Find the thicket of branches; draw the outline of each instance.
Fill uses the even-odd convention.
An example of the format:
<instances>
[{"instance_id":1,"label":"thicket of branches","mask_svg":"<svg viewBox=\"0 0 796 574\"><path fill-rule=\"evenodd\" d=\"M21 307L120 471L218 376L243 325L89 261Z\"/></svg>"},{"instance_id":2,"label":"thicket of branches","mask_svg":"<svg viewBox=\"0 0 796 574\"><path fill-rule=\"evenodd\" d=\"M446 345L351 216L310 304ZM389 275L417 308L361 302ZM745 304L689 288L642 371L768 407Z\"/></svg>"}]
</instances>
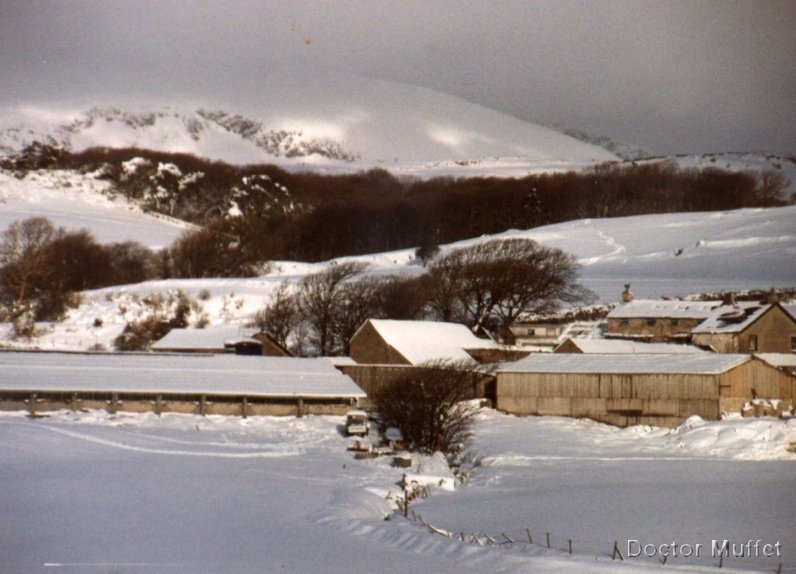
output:
<instances>
[{"instance_id":1,"label":"thicket of branches","mask_svg":"<svg viewBox=\"0 0 796 574\"><path fill-rule=\"evenodd\" d=\"M295 287L283 284L266 307L257 314L255 324L285 346L291 346L296 354L315 352L325 355L347 354L351 337L368 318L424 319L464 323L476 332L487 332L499 338L506 336L508 326L521 315L553 312L563 304L591 303L596 296L577 282L578 265L574 257L558 249L543 247L530 239L493 240L454 250L431 260L423 274L412 277L388 277L363 275L366 265L356 262L340 263L302 279Z\"/></svg>"},{"instance_id":2,"label":"thicket of branches","mask_svg":"<svg viewBox=\"0 0 796 574\"><path fill-rule=\"evenodd\" d=\"M32 336L35 321L60 319L68 308L77 304L79 291L116 284L141 282L156 275L157 263L155 253L135 242L100 245L87 230L68 231L44 217L33 217L12 223L0 236L0 313L12 322L16 336Z\"/></svg>"},{"instance_id":3,"label":"thicket of branches","mask_svg":"<svg viewBox=\"0 0 796 574\"><path fill-rule=\"evenodd\" d=\"M427 363L387 383L375 395L374 400L383 426L399 428L404 439L416 449L431 453L439 451L447 454L458 451L469 437L476 410L470 400L476 397L475 391L478 376L470 363L438 361Z\"/></svg>"},{"instance_id":4,"label":"thicket of branches","mask_svg":"<svg viewBox=\"0 0 796 574\"><path fill-rule=\"evenodd\" d=\"M308 173L291 173L268 165L236 167L187 155L128 149L116 150L100 148L73 154L39 145L6 164L21 173L34 168L71 168L98 173L111 182L114 193L122 194L148 209L200 224L207 230L191 234L174 251L174 276L250 275L261 262L271 260L323 261L341 256L421 246L422 254L433 253L434 246L514 228L521 229L586 217L611 217L654 213L721 210L785 204L782 194L788 183L781 173L773 170L759 174L732 172L715 168L683 169L670 162L609 163L578 172L530 175L522 178L437 178L426 180L398 178L383 170L333 176ZM202 263L191 257L198 243L205 256Z\"/></svg>"}]
</instances>

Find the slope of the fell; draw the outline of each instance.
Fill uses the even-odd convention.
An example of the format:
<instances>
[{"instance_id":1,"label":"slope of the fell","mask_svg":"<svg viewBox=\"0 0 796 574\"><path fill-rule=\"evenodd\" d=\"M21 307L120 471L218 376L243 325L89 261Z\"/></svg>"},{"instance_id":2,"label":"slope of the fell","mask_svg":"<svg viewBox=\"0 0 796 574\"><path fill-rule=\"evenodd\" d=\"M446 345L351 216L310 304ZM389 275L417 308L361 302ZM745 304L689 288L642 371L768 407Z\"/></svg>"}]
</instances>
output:
<instances>
[{"instance_id":1,"label":"slope of the fell","mask_svg":"<svg viewBox=\"0 0 796 574\"><path fill-rule=\"evenodd\" d=\"M36 141L78 150L96 146L129 147L188 153L238 164L270 162L286 166L349 171L376 166L419 173L447 168L457 169L504 163L512 170L564 169L614 160L618 157L599 147L434 90L353 75L318 74L310 78L274 72L254 103L180 100L166 104L150 101L78 101L0 109L0 150L8 155Z\"/></svg>"},{"instance_id":2,"label":"slope of the fell","mask_svg":"<svg viewBox=\"0 0 796 574\"><path fill-rule=\"evenodd\" d=\"M560 248L575 255L581 265L580 282L596 292L602 302L616 302L626 282L639 297L685 296L701 292L737 291L796 286L796 229L796 206L767 209L745 209L725 212L665 214L622 218L587 219L521 231L517 230L443 246L441 252L495 237L527 237L547 246ZM420 274L423 268L413 248L319 263L276 262L269 274L252 278L184 279L159 280L133 285L111 287L83 293L81 306L71 310L62 323L41 326L40 336L28 342L18 341L12 345L54 349L111 348L127 322L137 320L148 312L146 298L156 293L161 301L176 300L181 291L196 304L190 324L246 324L268 301L283 282L294 284L309 274L323 270L336 261L357 260L369 264L365 273L385 275ZM1 325L0 336L4 345L9 345L10 326ZM94 230L102 233L103 226Z\"/></svg>"}]
</instances>

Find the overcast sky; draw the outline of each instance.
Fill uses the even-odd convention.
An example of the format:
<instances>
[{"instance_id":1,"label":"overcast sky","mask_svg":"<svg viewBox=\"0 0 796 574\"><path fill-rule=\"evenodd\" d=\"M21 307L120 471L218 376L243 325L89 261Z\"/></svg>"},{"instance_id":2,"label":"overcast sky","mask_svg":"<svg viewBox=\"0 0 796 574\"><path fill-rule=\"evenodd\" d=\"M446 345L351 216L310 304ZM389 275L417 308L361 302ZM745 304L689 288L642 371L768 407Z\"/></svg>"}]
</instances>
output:
<instances>
[{"instance_id":1,"label":"overcast sky","mask_svg":"<svg viewBox=\"0 0 796 574\"><path fill-rule=\"evenodd\" d=\"M253 96L270 70L294 68L305 74L315 69L337 70L433 88L540 124L572 127L633 143L659 153L750 151L796 154L796 1L772 1L516 1L327 1L49 0L0 0L0 104L113 94L228 98L233 112L235 99Z\"/></svg>"}]
</instances>

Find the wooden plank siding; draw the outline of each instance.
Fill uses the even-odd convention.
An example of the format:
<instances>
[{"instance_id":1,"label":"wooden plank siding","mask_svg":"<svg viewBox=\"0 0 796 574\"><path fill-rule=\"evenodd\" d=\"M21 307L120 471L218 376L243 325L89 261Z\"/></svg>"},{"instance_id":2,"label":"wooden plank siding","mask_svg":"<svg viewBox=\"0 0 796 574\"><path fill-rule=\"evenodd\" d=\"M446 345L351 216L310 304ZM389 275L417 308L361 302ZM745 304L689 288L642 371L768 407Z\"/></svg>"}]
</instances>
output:
<instances>
[{"instance_id":1,"label":"wooden plank siding","mask_svg":"<svg viewBox=\"0 0 796 574\"><path fill-rule=\"evenodd\" d=\"M642 420L647 424L671 427L675 426L691 415L697 415L707 420L716 420L725 412L739 412L742 406L753 399L753 388L758 398L779 399L781 408L787 409L793 405L796 381L793 376L755 359L720 373L712 374L690 373L565 373L497 372L496 407L500 410L519 415L553 415L591 418L614 424L636 424Z\"/></svg>"}]
</instances>

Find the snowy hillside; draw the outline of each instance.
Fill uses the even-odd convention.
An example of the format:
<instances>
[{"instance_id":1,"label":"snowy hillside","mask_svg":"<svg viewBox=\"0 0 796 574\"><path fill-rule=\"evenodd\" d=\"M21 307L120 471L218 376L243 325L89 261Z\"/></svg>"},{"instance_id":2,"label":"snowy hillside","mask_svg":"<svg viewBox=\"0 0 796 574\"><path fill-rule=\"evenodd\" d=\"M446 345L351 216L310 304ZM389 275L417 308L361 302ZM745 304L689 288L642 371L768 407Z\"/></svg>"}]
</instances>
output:
<instances>
[{"instance_id":1,"label":"snowy hillside","mask_svg":"<svg viewBox=\"0 0 796 574\"><path fill-rule=\"evenodd\" d=\"M127 241L135 241L153 249L159 249L170 244L192 225L156 214L145 214L122 198L113 200L102 193L107 187L107 183L97 179L90 174L81 174L71 171L30 173L20 180L8 172L0 171L0 230L4 230L13 222L36 216L49 218L57 225L71 230L88 229L100 243L115 243Z\"/></svg>"},{"instance_id":2,"label":"snowy hillside","mask_svg":"<svg viewBox=\"0 0 796 574\"><path fill-rule=\"evenodd\" d=\"M575 255L582 266L580 282L597 292L601 302L616 302L626 282L639 297L684 296L695 293L796 286L796 227L796 206L766 209L748 209L726 212L670 214L607 219L580 220L528 230L506 232L496 237L529 237L544 245L561 248ZM82 304L62 323L42 327L42 336L29 344L47 349L83 349L95 346L109 348L126 323L145 314L144 298L156 292L174 298L180 289L197 302L198 308L192 319L213 324L242 324L251 319L283 281L295 282L305 275L325 268L329 263L278 262L267 276L245 279L236 278L151 281L137 285L111 287L85 293ZM392 252L349 258L369 263L368 274L419 274L423 268L411 249ZM112 219L84 221L99 237L118 229ZM442 247L444 251L490 238L483 237ZM0 341L7 338L7 326L0 325ZM127 231L137 234L136 228L130 226Z\"/></svg>"},{"instance_id":3,"label":"snowy hillside","mask_svg":"<svg viewBox=\"0 0 796 574\"><path fill-rule=\"evenodd\" d=\"M76 102L69 105L11 108L0 111L0 153L11 153L36 140L78 150L94 146L130 146L174 152L185 152L238 164L263 163L348 171L377 166L399 171L439 173L443 170L505 165L507 169L526 173L531 170L572 168L618 159L613 153L547 128L532 124L433 90L352 75L331 77L320 74L310 81L282 73L268 77L267 90L257 95L259 104L233 109L211 102L171 102L166 106L156 102Z\"/></svg>"}]
</instances>

